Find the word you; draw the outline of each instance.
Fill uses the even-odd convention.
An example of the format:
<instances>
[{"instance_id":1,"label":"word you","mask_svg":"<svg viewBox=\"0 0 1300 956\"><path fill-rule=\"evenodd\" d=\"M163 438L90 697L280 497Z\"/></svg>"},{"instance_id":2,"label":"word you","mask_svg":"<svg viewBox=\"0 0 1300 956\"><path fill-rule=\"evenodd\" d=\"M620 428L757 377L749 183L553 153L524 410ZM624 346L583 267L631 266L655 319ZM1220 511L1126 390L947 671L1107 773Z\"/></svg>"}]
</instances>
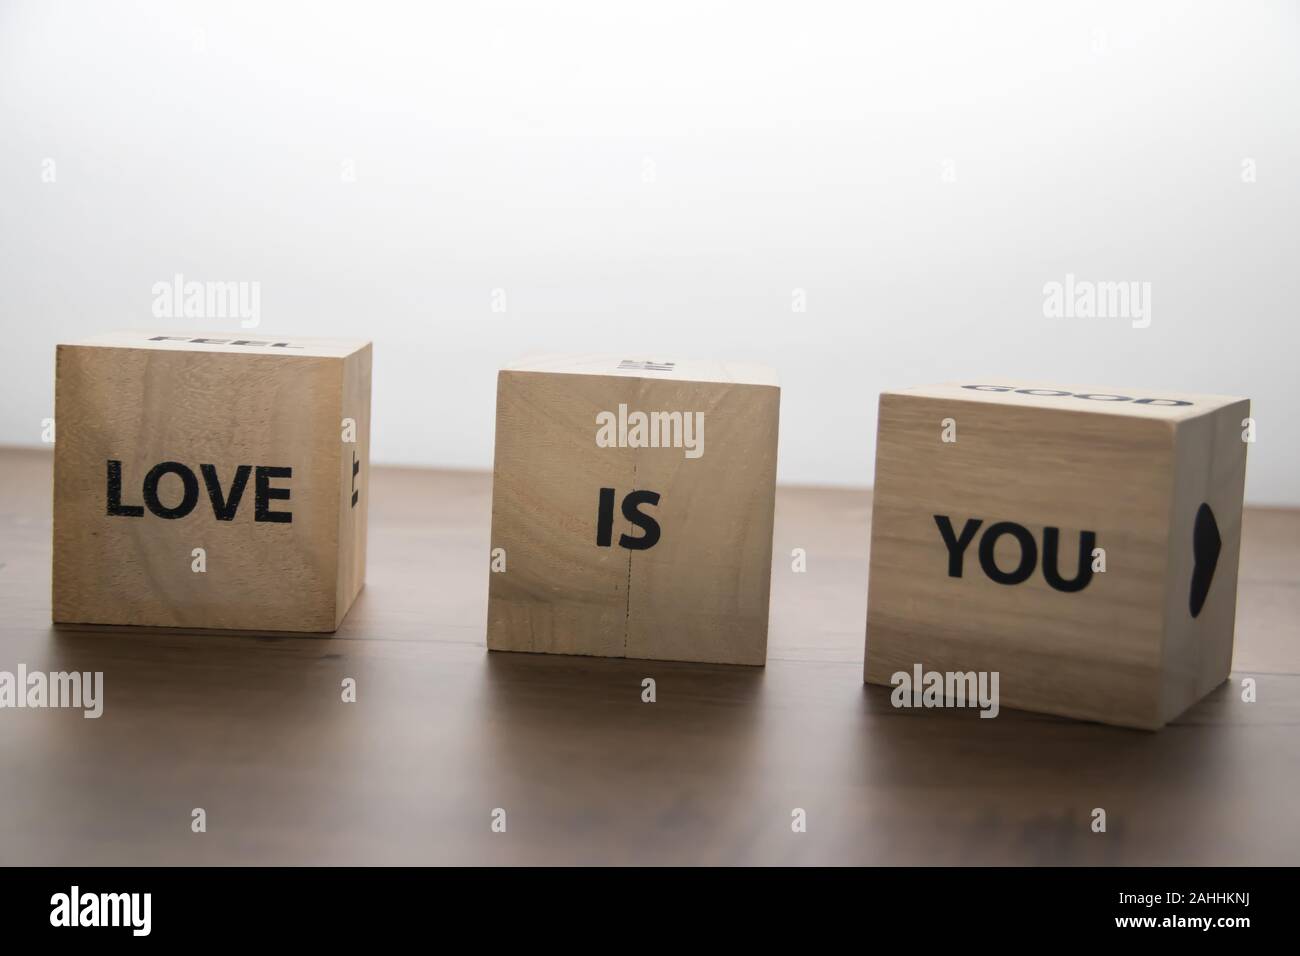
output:
<instances>
[{"instance_id":1,"label":"word you","mask_svg":"<svg viewBox=\"0 0 1300 956\"><path fill-rule=\"evenodd\" d=\"M0 671L0 708L37 708L82 709L84 719L97 719L103 714L103 672L54 672L28 671L25 664L19 664L17 672Z\"/></svg>"},{"instance_id":2,"label":"word you","mask_svg":"<svg viewBox=\"0 0 1300 956\"><path fill-rule=\"evenodd\" d=\"M50 925L56 927L131 927L134 936L149 936L151 929L151 893L82 893L77 885L73 885L68 893L56 893L50 899L51 906Z\"/></svg>"},{"instance_id":3,"label":"word you","mask_svg":"<svg viewBox=\"0 0 1300 956\"><path fill-rule=\"evenodd\" d=\"M602 411L596 415L596 443L598 447L639 448L656 448L665 447L682 448L686 459L698 459L704 454L704 412L656 411L652 412L628 411L627 404L619 404L618 412Z\"/></svg>"},{"instance_id":4,"label":"word you","mask_svg":"<svg viewBox=\"0 0 1300 956\"><path fill-rule=\"evenodd\" d=\"M989 525L982 536L978 549L980 567L989 579L1004 585L1015 585L1029 579L1038 563L1038 547L1033 535L1024 527L1014 522L1002 521ZM1059 528L1045 527L1043 531L1042 566L1043 577L1053 589L1066 593L1082 591L1091 582L1096 534L1092 531L1080 531L1079 541L1078 568L1074 579L1064 579L1059 572ZM956 535L950 518L945 515L933 515L934 520L948 552L948 577L962 578L965 552L983 523L983 519L971 518L966 521L960 535ZM1018 543L1021 558L1013 571L1003 571L995 562L995 549L999 540L1008 535Z\"/></svg>"},{"instance_id":5,"label":"word you","mask_svg":"<svg viewBox=\"0 0 1300 956\"><path fill-rule=\"evenodd\" d=\"M891 694L891 703L896 708L980 707L980 718L996 718L1000 709L999 685L1000 671L957 672L923 671L921 663L915 663L912 672L898 671L891 675L890 682L895 687Z\"/></svg>"},{"instance_id":6,"label":"word you","mask_svg":"<svg viewBox=\"0 0 1300 956\"><path fill-rule=\"evenodd\" d=\"M1133 328L1148 328L1151 323L1151 283L1134 281L1100 282L1077 280L1073 273L1067 273L1064 282L1050 281L1043 286L1043 315L1048 318L1111 318L1130 319Z\"/></svg>"},{"instance_id":7,"label":"word you","mask_svg":"<svg viewBox=\"0 0 1300 956\"><path fill-rule=\"evenodd\" d=\"M186 281L184 275L177 272L171 282L162 281L154 283L151 290L153 296L152 313L157 318L238 319L242 328L256 328L260 323L260 282L236 281Z\"/></svg>"},{"instance_id":8,"label":"word you","mask_svg":"<svg viewBox=\"0 0 1300 956\"><path fill-rule=\"evenodd\" d=\"M157 517L165 519L179 519L192 513L199 499L199 481L191 468L179 462L165 461L154 465L143 478L141 493L144 505L122 504L122 461L109 459L107 463L106 491L107 511L108 516L142 517L146 508ZM289 523L293 520L290 511L272 511L269 504L274 500L288 500L292 494L289 488L272 487L271 480L292 478L292 467L238 465L228 489L223 489L214 464L200 464L200 469L214 516L218 521L232 521L235 517L250 475L255 475L254 520L258 522ZM169 474L181 479L182 499L173 506L164 505L159 494L159 483Z\"/></svg>"}]
</instances>

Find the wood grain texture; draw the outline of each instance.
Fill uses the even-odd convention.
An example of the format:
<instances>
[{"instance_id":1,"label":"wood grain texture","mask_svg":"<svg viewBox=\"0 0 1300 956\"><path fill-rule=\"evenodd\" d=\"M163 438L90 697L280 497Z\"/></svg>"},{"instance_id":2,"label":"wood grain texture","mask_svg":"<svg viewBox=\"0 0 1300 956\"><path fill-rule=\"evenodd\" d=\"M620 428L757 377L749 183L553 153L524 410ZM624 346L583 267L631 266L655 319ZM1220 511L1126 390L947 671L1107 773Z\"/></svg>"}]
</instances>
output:
<instances>
[{"instance_id":1,"label":"wood grain texture","mask_svg":"<svg viewBox=\"0 0 1300 956\"><path fill-rule=\"evenodd\" d=\"M334 610L334 629L342 622L365 583L368 522L372 347L367 344L342 358L341 420L350 420L352 427L346 430L347 439L340 451L337 511L338 566Z\"/></svg>"},{"instance_id":2,"label":"wood grain texture","mask_svg":"<svg viewBox=\"0 0 1300 956\"><path fill-rule=\"evenodd\" d=\"M53 619L61 622L315 631L333 631L350 605L364 577L365 508L350 508L352 452L356 448L363 464L368 453L370 349L356 342L349 353L335 341L282 348L152 340L146 333L123 333L84 344L60 345L57 349ZM162 518L144 505L145 478L157 464L174 461L193 476L194 507L180 517ZM261 468L291 468L291 475L267 479L266 486L289 491L289 498L267 498L267 511L292 514L290 522L257 520L258 473ZM231 505L237 472L249 469L233 518L218 520L201 466L214 466L221 500ZM187 499L181 473L173 469L157 482L157 500L166 508L180 508ZM137 516L109 513L108 462L118 462L121 505L141 510ZM340 426L346 405L358 419L358 444L343 445ZM195 573L192 554L197 547L205 550L206 572Z\"/></svg>"},{"instance_id":3,"label":"wood grain texture","mask_svg":"<svg viewBox=\"0 0 1300 956\"><path fill-rule=\"evenodd\" d=\"M69 711L0 710L0 863L5 864L1058 864L1297 864L1300 824L1291 796L1300 784L1300 511L1247 509L1243 526L1238 626L1233 677L1157 735L1004 709L994 721L966 712L893 710L887 688L861 685L871 495L866 491L781 487L777 493L768 666L761 668L485 652L484 644L492 481L487 473L378 468L372 473L368 583L336 635L316 637L158 629L49 626L51 454L0 449L0 668L103 670L106 708L97 721ZM356 704L340 702L340 681L350 675L359 681ZM1246 676L1258 680L1258 702L1242 703L1239 684ZM1090 832L1091 809L1108 808L1108 833ZM207 809L208 833L190 833L190 811ZM793 807L808 810L808 833L790 832ZM641 703L641 679L657 679L658 703ZM507 808L508 832L490 833L490 813ZM807 573L791 572L790 551L807 550Z\"/></svg>"},{"instance_id":4,"label":"wood grain texture","mask_svg":"<svg viewBox=\"0 0 1300 956\"><path fill-rule=\"evenodd\" d=\"M1233 655L1244 491L1248 444L1242 441L1243 422L1250 414L1250 402L1237 400L1196 416L1188 416L1175 424L1175 461L1168 524L1160 721L1168 722L1227 678ZM1191 585L1195 572L1195 528L1198 514L1205 507L1213 517L1213 533L1219 548L1214 573L1203 604L1194 618L1190 611Z\"/></svg>"},{"instance_id":5,"label":"wood grain texture","mask_svg":"<svg viewBox=\"0 0 1300 956\"><path fill-rule=\"evenodd\" d=\"M899 671L998 672L1002 705L1149 729L1159 728L1226 679L1231 661L1246 452L1239 421L1250 412L1244 400L1160 392L1158 400L1178 405L1139 404L1146 391L1077 388L1039 389L1026 385L1027 393L934 386L883 394L880 399L870 593L868 599L865 679L888 686ZM1194 619L1189 612L1193 521L1203 501L1217 514L1223 546L1205 610ZM1105 553L1105 568L1075 592L1049 584L1045 568L1051 555L1060 578L1071 582L1094 558L1079 555L1086 532ZM1022 581L999 579L982 566L984 540L994 540L993 570L1007 576L1027 557L1032 572ZM958 539L970 521L973 533L954 569L940 518ZM1022 546L1013 533L984 538L1004 521L1018 525L1032 540ZM1058 547L1048 547L1046 529L1057 529ZM944 441L944 423L953 422L955 441Z\"/></svg>"},{"instance_id":6,"label":"wood grain texture","mask_svg":"<svg viewBox=\"0 0 1300 956\"><path fill-rule=\"evenodd\" d=\"M779 394L775 386L747 381L700 381L694 375L726 376L722 366L657 373L595 374L595 369L618 370L617 359L539 362L545 370L502 370L498 385L492 548L505 551L505 569L490 575L487 643L491 649L758 665L766 659ZM599 447L596 440L600 413L618 414L621 406L630 414L665 411L702 418L698 457L688 456L684 447ZM658 498L641 509L659 525L658 542L642 550L620 547L620 539L645 537L620 510L625 496L634 491L652 491ZM610 489L613 520L606 545L597 541L601 489Z\"/></svg>"}]
</instances>

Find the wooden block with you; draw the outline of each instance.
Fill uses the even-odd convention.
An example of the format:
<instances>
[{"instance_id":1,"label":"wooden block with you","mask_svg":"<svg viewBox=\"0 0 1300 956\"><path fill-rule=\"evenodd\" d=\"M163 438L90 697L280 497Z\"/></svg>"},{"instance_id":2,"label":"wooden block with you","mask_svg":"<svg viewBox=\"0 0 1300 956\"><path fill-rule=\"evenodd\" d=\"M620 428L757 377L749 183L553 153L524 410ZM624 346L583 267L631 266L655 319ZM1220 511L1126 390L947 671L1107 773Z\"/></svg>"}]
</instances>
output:
<instances>
[{"instance_id":1,"label":"wooden block with you","mask_svg":"<svg viewBox=\"0 0 1300 956\"><path fill-rule=\"evenodd\" d=\"M1150 729L1162 727L1226 679L1231 666L1249 409L1246 399L1145 389L1113 389L1001 383L940 385L886 393L880 397L870 563L865 680L890 685L898 672L942 675L998 672L1001 706Z\"/></svg>"},{"instance_id":2,"label":"wooden block with you","mask_svg":"<svg viewBox=\"0 0 1300 956\"><path fill-rule=\"evenodd\" d=\"M336 630L364 583L372 348L367 341L122 332L56 348L53 616L55 622L324 632Z\"/></svg>"},{"instance_id":3,"label":"wooden block with you","mask_svg":"<svg viewBox=\"0 0 1300 956\"><path fill-rule=\"evenodd\" d=\"M541 359L508 367L498 377L496 437L487 640L489 649L758 665L765 664L780 392L767 369L721 363L630 360L616 356L580 355Z\"/></svg>"}]
</instances>

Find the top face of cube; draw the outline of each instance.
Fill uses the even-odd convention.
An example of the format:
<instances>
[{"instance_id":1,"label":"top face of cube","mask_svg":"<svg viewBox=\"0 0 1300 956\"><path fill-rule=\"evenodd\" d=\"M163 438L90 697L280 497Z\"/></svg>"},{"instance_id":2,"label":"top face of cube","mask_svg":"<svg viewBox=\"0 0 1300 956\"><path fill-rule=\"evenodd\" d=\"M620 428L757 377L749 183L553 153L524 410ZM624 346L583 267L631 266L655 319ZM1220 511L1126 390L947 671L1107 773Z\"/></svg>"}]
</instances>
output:
<instances>
[{"instance_id":1,"label":"top face of cube","mask_svg":"<svg viewBox=\"0 0 1300 956\"><path fill-rule=\"evenodd\" d=\"M503 372L525 372L622 377L684 382L694 382L779 387L775 371L761 365L703 360L663 360L629 357L619 354L585 353L531 357L504 367Z\"/></svg>"},{"instance_id":2,"label":"top face of cube","mask_svg":"<svg viewBox=\"0 0 1300 956\"><path fill-rule=\"evenodd\" d=\"M911 388L886 392L891 395L979 402L1029 409L1035 408L1138 417L1161 421L1176 422L1208 414L1245 399L1229 396L1176 392L1170 390L1145 388L1117 389L1112 387L1078 386L997 379L989 382L949 383Z\"/></svg>"},{"instance_id":3,"label":"top face of cube","mask_svg":"<svg viewBox=\"0 0 1300 956\"><path fill-rule=\"evenodd\" d=\"M193 335L180 335L170 332L121 330L63 344L78 347L126 348L188 353L199 352L234 354L294 356L309 358L345 358L371 345L368 340L306 337L277 337L263 334L197 333Z\"/></svg>"}]
</instances>

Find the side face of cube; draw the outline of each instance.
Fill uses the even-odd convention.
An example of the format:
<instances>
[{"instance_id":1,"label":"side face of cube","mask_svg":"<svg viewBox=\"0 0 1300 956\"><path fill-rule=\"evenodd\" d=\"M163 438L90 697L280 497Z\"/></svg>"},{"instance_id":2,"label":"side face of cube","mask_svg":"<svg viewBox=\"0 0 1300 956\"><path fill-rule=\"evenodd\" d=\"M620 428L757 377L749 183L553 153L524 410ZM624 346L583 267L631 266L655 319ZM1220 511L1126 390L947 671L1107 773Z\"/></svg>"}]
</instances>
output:
<instances>
[{"instance_id":1,"label":"side face of cube","mask_svg":"<svg viewBox=\"0 0 1300 956\"><path fill-rule=\"evenodd\" d=\"M57 353L53 597L55 622L330 632L336 626L340 546L342 358L101 346L60 346Z\"/></svg>"},{"instance_id":2,"label":"side face of cube","mask_svg":"<svg viewBox=\"0 0 1300 956\"><path fill-rule=\"evenodd\" d=\"M601 488L633 490L634 456L621 449L598 449L594 439L597 413L612 403L635 401L636 380L595 376L503 371L498 376L491 547L503 560L490 575L487 645L490 649L622 657L627 612L628 552L619 548L598 546L596 528Z\"/></svg>"},{"instance_id":3,"label":"side face of cube","mask_svg":"<svg viewBox=\"0 0 1300 956\"><path fill-rule=\"evenodd\" d=\"M342 382L342 412L338 437L342 443L339 464L337 515L338 565L334 628L340 625L365 583L370 489L369 461L372 370L372 347L368 344L341 360Z\"/></svg>"},{"instance_id":4,"label":"side face of cube","mask_svg":"<svg viewBox=\"0 0 1300 956\"><path fill-rule=\"evenodd\" d=\"M488 644L491 649L762 665L766 655L779 390L772 386L584 374L504 371L499 377L491 548L504 551L504 569L490 574Z\"/></svg>"},{"instance_id":5,"label":"side face of cube","mask_svg":"<svg viewBox=\"0 0 1300 956\"><path fill-rule=\"evenodd\" d=\"M1176 435L1175 487L1170 518L1162 719L1170 722L1228 678L1232 663L1247 447L1242 434L1251 410L1249 402L1243 399L1179 423Z\"/></svg>"},{"instance_id":6,"label":"side face of cube","mask_svg":"<svg viewBox=\"0 0 1300 956\"><path fill-rule=\"evenodd\" d=\"M1175 463L1173 425L1150 417L1092 413L1048 405L1006 405L890 392L880 398L872 529L865 678L886 685L898 671L998 672L1002 706L1138 727L1159 727L1169 522Z\"/></svg>"},{"instance_id":7,"label":"side face of cube","mask_svg":"<svg viewBox=\"0 0 1300 956\"><path fill-rule=\"evenodd\" d=\"M658 493L657 518L663 533L653 548L629 552L630 588L626 640L626 657L757 665L766 663L778 437L779 389L772 386L644 380L634 408L681 410L695 416L700 455L692 459L677 448L642 449L636 458L635 487Z\"/></svg>"}]
</instances>

